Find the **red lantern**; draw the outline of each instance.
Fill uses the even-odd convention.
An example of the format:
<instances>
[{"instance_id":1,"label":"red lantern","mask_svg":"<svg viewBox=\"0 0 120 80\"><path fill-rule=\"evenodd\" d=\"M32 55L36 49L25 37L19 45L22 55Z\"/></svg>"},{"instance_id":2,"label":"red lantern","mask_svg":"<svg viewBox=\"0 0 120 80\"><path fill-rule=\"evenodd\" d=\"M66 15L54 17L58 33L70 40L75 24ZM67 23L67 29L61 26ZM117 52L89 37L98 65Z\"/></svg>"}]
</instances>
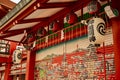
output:
<instances>
[{"instance_id":1,"label":"red lantern","mask_svg":"<svg viewBox=\"0 0 120 80\"><path fill-rule=\"evenodd\" d=\"M59 29L60 31L60 27L58 22L56 21L55 21L51 23L50 26L50 30L52 30L54 32L58 31Z\"/></svg>"},{"instance_id":2,"label":"red lantern","mask_svg":"<svg viewBox=\"0 0 120 80\"><path fill-rule=\"evenodd\" d=\"M40 28L37 32L36 36L38 37L42 37L46 35L47 33L46 29L44 28Z\"/></svg>"},{"instance_id":3,"label":"red lantern","mask_svg":"<svg viewBox=\"0 0 120 80\"><path fill-rule=\"evenodd\" d=\"M100 7L100 5L96 0L92 0L88 5L87 7L89 14L93 14L97 13Z\"/></svg>"},{"instance_id":4,"label":"red lantern","mask_svg":"<svg viewBox=\"0 0 120 80\"><path fill-rule=\"evenodd\" d=\"M31 33L32 34L28 34L27 39L28 37L28 42L33 42L35 40L35 36Z\"/></svg>"},{"instance_id":5,"label":"red lantern","mask_svg":"<svg viewBox=\"0 0 120 80\"><path fill-rule=\"evenodd\" d=\"M55 32L61 29L60 28L60 27L58 22L56 21L55 20L53 27L53 31Z\"/></svg>"},{"instance_id":6,"label":"red lantern","mask_svg":"<svg viewBox=\"0 0 120 80\"><path fill-rule=\"evenodd\" d=\"M73 24L77 22L78 18L77 20L77 15L73 12L69 13L66 17L66 19L69 24Z\"/></svg>"}]
</instances>

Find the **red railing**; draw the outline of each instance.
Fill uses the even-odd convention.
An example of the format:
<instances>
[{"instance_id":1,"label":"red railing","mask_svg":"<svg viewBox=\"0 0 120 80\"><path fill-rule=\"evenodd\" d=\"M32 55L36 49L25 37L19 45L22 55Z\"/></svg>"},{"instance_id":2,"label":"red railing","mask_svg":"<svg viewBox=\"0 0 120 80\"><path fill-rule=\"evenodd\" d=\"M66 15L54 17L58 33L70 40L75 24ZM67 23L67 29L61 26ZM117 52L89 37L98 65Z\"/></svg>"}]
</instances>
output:
<instances>
[{"instance_id":1,"label":"red railing","mask_svg":"<svg viewBox=\"0 0 120 80\"><path fill-rule=\"evenodd\" d=\"M58 44L62 42L63 42L76 38L86 35L87 35L87 26L85 26L81 25L80 21L79 23L77 23L73 25L63 29L54 33L44 37L36 41L37 42L36 45L35 50L43 49L44 48Z\"/></svg>"}]
</instances>

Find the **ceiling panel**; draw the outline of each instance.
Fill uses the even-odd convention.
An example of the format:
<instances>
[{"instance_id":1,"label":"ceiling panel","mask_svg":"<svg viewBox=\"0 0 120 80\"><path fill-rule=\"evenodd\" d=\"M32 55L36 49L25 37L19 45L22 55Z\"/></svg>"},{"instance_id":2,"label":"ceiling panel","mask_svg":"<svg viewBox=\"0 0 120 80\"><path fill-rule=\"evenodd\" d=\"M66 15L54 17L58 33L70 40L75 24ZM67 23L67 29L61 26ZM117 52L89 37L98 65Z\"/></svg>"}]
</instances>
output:
<instances>
[{"instance_id":1,"label":"ceiling panel","mask_svg":"<svg viewBox=\"0 0 120 80\"><path fill-rule=\"evenodd\" d=\"M39 23L40 22L34 22L32 23L28 23L22 24L18 24L14 25L11 29L8 30L14 30L18 29L29 28Z\"/></svg>"},{"instance_id":2,"label":"ceiling panel","mask_svg":"<svg viewBox=\"0 0 120 80\"><path fill-rule=\"evenodd\" d=\"M64 8L50 8L48 9L39 9L35 11L31 14L24 19L26 19L39 18L49 17L54 14L63 9Z\"/></svg>"},{"instance_id":3,"label":"ceiling panel","mask_svg":"<svg viewBox=\"0 0 120 80\"><path fill-rule=\"evenodd\" d=\"M23 37L24 37L24 33L22 34L20 34L18 35L5 38L7 40L15 41L20 42Z\"/></svg>"}]
</instances>

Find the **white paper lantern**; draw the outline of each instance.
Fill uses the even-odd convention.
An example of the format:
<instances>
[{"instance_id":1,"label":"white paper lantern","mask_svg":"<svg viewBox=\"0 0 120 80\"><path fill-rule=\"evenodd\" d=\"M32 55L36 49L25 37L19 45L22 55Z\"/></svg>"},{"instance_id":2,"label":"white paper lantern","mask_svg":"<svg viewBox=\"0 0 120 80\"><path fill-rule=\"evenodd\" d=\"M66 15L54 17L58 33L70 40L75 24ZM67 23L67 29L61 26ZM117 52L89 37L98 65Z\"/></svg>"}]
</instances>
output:
<instances>
[{"instance_id":1,"label":"white paper lantern","mask_svg":"<svg viewBox=\"0 0 120 80\"><path fill-rule=\"evenodd\" d=\"M98 0L92 0L87 6L87 7L89 14L96 14L94 13L98 12L99 8L100 10L100 4L96 1Z\"/></svg>"},{"instance_id":2,"label":"white paper lantern","mask_svg":"<svg viewBox=\"0 0 120 80\"><path fill-rule=\"evenodd\" d=\"M105 28L105 21L101 18L92 18L88 23L88 38L90 42L96 44L100 44L104 42Z\"/></svg>"},{"instance_id":3,"label":"white paper lantern","mask_svg":"<svg viewBox=\"0 0 120 80\"><path fill-rule=\"evenodd\" d=\"M13 53L13 62L14 64L18 64L21 63L22 57L22 51L18 50L15 50Z\"/></svg>"},{"instance_id":4,"label":"white paper lantern","mask_svg":"<svg viewBox=\"0 0 120 80\"><path fill-rule=\"evenodd\" d=\"M115 17L119 16L119 13L117 9L113 9L111 6L107 6L104 8L105 12L110 19Z\"/></svg>"}]
</instances>

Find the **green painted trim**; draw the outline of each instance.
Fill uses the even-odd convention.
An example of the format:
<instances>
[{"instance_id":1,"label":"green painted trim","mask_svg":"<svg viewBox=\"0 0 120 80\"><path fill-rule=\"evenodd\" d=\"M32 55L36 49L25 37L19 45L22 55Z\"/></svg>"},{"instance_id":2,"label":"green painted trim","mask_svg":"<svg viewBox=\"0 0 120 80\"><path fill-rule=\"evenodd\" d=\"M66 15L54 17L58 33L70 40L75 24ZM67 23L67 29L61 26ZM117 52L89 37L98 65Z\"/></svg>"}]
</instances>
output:
<instances>
[{"instance_id":1,"label":"green painted trim","mask_svg":"<svg viewBox=\"0 0 120 80\"><path fill-rule=\"evenodd\" d=\"M64 28L69 27L71 25L68 23L64 23Z\"/></svg>"},{"instance_id":2,"label":"green painted trim","mask_svg":"<svg viewBox=\"0 0 120 80\"><path fill-rule=\"evenodd\" d=\"M39 53L48 49L53 48L57 46L59 46L65 44L65 43L68 44L75 41L79 39L87 38L87 35L86 35L76 38L73 39L65 42L62 42L58 44L51 46L48 47L43 49L39 50L36 51L36 54L40 54Z\"/></svg>"}]
</instances>

